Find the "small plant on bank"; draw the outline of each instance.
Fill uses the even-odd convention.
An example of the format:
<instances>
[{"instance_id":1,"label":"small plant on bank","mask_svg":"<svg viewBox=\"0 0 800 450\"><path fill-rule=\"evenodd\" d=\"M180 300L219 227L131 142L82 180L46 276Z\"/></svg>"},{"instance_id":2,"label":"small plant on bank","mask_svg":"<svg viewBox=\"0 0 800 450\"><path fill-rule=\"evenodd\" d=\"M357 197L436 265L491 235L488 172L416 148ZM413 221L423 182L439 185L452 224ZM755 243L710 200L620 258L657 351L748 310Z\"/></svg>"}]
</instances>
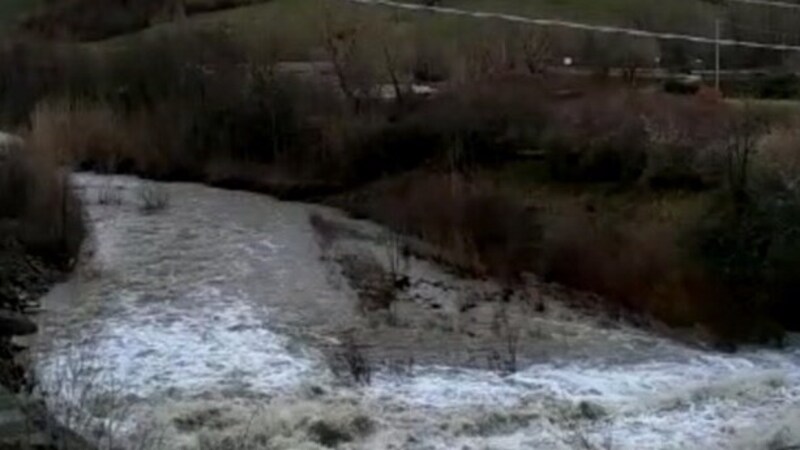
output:
<instances>
[{"instance_id":1,"label":"small plant on bank","mask_svg":"<svg viewBox=\"0 0 800 450\"><path fill-rule=\"evenodd\" d=\"M359 345L353 336L347 336L339 352L336 356L336 364L344 367L354 383L361 385L370 385L372 378L373 368L363 352L363 346Z\"/></svg>"},{"instance_id":2,"label":"small plant on bank","mask_svg":"<svg viewBox=\"0 0 800 450\"><path fill-rule=\"evenodd\" d=\"M521 335L519 327L511 323L506 307L501 303L500 307L495 313L492 326L494 334L500 339L503 346L502 350L493 350L488 357L488 363L489 369L502 374L512 374L518 372L518 360L520 336Z\"/></svg>"},{"instance_id":3,"label":"small plant on bank","mask_svg":"<svg viewBox=\"0 0 800 450\"><path fill-rule=\"evenodd\" d=\"M122 204L122 197L121 193L117 188L110 184L106 184L99 189L97 196L97 200L98 204L106 206L118 206Z\"/></svg>"},{"instance_id":4,"label":"small plant on bank","mask_svg":"<svg viewBox=\"0 0 800 450\"><path fill-rule=\"evenodd\" d=\"M410 280L407 274L410 263L410 252L404 241L403 236L398 233L390 232L387 237L386 242L386 248L389 271L389 275L393 288L398 291L402 291L410 287Z\"/></svg>"},{"instance_id":5,"label":"small plant on bank","mask_svg":"<svg viewBox=\"0 0 800 450\"><path fill-rule=\"evenodd\" d=\"M140 211L146 214L153 214L165 210L169 205L169 194L163 187L153 184L147 184L140 187L138 191L139 205Z\"/></svg>"}]
</instances>

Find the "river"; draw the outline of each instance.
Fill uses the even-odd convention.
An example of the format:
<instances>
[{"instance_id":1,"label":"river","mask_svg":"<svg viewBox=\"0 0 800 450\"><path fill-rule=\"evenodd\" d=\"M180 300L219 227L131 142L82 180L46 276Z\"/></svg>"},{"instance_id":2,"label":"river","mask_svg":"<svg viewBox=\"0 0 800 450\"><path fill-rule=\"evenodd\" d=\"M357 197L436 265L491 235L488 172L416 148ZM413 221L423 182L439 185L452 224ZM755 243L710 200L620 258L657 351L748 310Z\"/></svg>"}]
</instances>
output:
<instances>
[{"instance_id":1,"label":"river","mask_svg":"<svg viewBox=\"0 0 800 450\"><path fill-rule=\"evenodd\" d=\"M80 265L69 281L55 288L45 299L34 367L54 418L105 448L142 449L289 449L304 448L405 449L767 449L800 444L800 342L793 335L786 350L745 348L735 354L725 354L672 340L656 332L613 319L569 299L572 293L533 281L509 298L502 298L502 290L488 282L463 279L419 258L409 257L398 265L392 249L392 235L375 225L350 219L335 210L312 205L282 202L266 196L181 183L157 183L129 177L78 174L73 183L84 199L92 232ZM353 273L368 279L383 268L407 273L411 284L388 311L365 311ZM346 369L355 359L369 366L370 383L354 383ZM146 211L142 203L154 195L169 201L161 209Z\"/></svg>"}]
</instances>

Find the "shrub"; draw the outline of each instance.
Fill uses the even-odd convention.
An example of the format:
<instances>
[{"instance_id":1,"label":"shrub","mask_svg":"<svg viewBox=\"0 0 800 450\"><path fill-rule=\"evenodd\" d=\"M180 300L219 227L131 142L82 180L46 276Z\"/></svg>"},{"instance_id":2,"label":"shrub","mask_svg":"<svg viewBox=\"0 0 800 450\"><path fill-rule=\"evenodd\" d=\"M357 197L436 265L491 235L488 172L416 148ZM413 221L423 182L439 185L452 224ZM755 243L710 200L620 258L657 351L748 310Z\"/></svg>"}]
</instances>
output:
<instances>
[{"instance_id":1,"label":"shrub","mask_svg":"<svg viewBox=\"0 0 800 450\"><path fill-rule=\"evenodd\" d=\"M185 146L193 152L214 159L226 159L253 162L274 162L280 158L293 158L293 152L301 152L313 146L314 133L307 121L308 117L303 110L305 93L290 80L257 73L252 76L250 85L238 92L230 92L226 101L207 100L199 105L191 113L191 128L188 132Z\"/></svg>"},{"instance_id":2,"label":"shrub","mask_svg":"<svg viewBox=\"0 0 800 450\"><path fill-rule=\"evenodd\" d=\"M728 189L718 195L714 207L700 223L694 233L694 249L710 277L722 286L727 302L725 313L717 313L722 332L740 338L768 341L781 340L778 324L796 329L800 324L796 319L800 311L796 298L800 290L798 266L800 259L800 237L795 226L800 218L800 201L795 183L783 177L785 173L771 168L775 161L758 154L757 142L762 131L760 124L745 111L744 115L733 122L729 132L731 136L727 150L728 164ZM775 133L766 142L777 150L788 141L775 138ZM780 158L780 151L769 156Z\"/></svg>"},{"instance_id":3,"label":"shrub","mask_svg":"<svg viewBox=\"0 0 800 450\"><path fill-rule=\"evenodd\" d=\"M546 115L542 87L535 83L523 83L506 81L493 84L476 84L447 93L423 103L401 114L388 124L374 119L352 139L346 142L350 148L349 164L352 183L362 183L415 168L426 164L458 172L470 172L481 166L490 165L513 159L518 151L536 148Z\"/></svg>"},{"instance_id":4,"label":"shrub","mask_svg":"<svg viewBox=\"0 0 800 450\"><path fill-rule=\"evenodd\" d=\"M727 196L720 197L716 207L699 225L695 235L695 247L709 275L723 287L725 305L716 304L718 310L710 312L719 332L729 337L780 342L781 335L771 330L779 329L774 324L797 328L800 324L796 319L800 310L796 301L797 295L800 291L798 264L800 260L800 240L797 236L794 225L800 217L800 203L794 198L796 194L772 192L750 197L745 204L738 206Z\"/></svg>"},{"instance_id":5,"label":"shrub","mask_svg":"<svg viewBox=\"0 0 800 450\"><path fill-rule=\"evenodd\" d=\"M423 83L437 83L442 82L450 78L453 64L447 65L453 61L448 61L448 55L441 44L429 42L423 42L418 38L414 44L414 59L412 63L411 71L415 81Z\"/></svg>"},{"instance_id":6,"label":"shrub","mask_svg":"<svg viewBox=\"0 0 800 450\"><path fill-rule=\"evenodd\" d=\"M494 276L508 282L515 282L523 271L533 269L536 263L539 226L534 212L526 208L514 197L501 191L488 182L466 178L455 174L434 174L394 179L370 188L369 200L355 197L343 202L344 207L358 214L378 220L401 232L411 234L437 245L443 253L437 257L443 262L477 275Z\"/></svg>"},{"instance_id":7,"label":"shrub","mask_svg":"<svg viewBox=\"0 0 800 450\"><path fill-rule=\"evenodd\" d=\"M108 105L64 100L45 102L37 106L31 117L31 129L28 140L33 151L44 155L62 164L71 164L88 163L94 168L104 171L111 172L131 167L136 149L133 134L127 128L123 118L116 114Z\"/></svg>"},{"instance_id":8,"label":"shrub","mask_svg":"<svg viewBox=\"0 0 800 450\"><path fill-rule=\"evenodd\" d=\"M723 177L724 163L720 150L725 139L725 122L730 115L729 109L721 102L696 98L684 98L664 94L630 92L612 88L595 88L592 92L556 103L554 107L553 119L547 122L542 142L545 148L550 177L556 181L629 184L641 182L654 189L681 189L698 190L719 185Z\"/></svg>"},{"instance_id":9,"label":"shrub","mask_svg":"<svg viewBox=\"0 0 800 450\"><path fill-rule=\"evenodd\" d=\"M778 99L785 99L796 98L800 93L800 78L794 74L777 74L761 77L755 81L755 86L756 94L759 98Z\"/></svg>"},{"instance_id":10,"label":"shrub","mask_svg":"<svg viewBox=\"0 0 800 450\"><path fill-rule=\"evenodd\" d=\"M766 178L765 182L774 183L786 189L793 189L797 183L797 175L800 171L800 123L795 119L785 124L780 124L771 128L758 143L758 149L753 162L754 173L761 178Z\"/></svg>"},{"instance_id":11,"label":"shrub","mask_svg":"<svg viewBox=\"0 0 800 450\"><path fill-rule=\"evenodd\" d=\"M647 161L642 178L643 183L654 189L681 189L695 191L721 185L724 178L725 162L723 151L724 143L727 138L726 127L731 114L722 102L706 101L698 98L686 99L669 96L655 95L643 105L646 135Z\"/></svg>"},{"instance_id":12,"label":"shrub","mask_svg":"<svg viewBox=\"0 0 800 450\"><path fill-rule=\"evenodd\" d=\"M243 50L225 33L213 31L178 31L173 33L145 37L133 45L105 55L104 59L103 82L94 88L102 96L107 99L116 110L127 112L149 108L166 101L176 101L191 107L206 104L222 104L240 99L250 75L244 64L246 60ZM151 70L156 66L160 70Z\"/></svg>"},{"instance_id":13,"label":"shrub","mask_svg":"<svg viewBox=\"0 0 800 450\"><path fill-rule=\"evenodd\" d=\"M144 184L138 189L137 194L140 202L139 207L142 212L146 214L152 214L166 209L169 203L169 194L164 188L154 184Z\"/></svg>"},{"instance_id":14,"label":"shrub","mask_svg":"<svg viewBox=\"0 0 800 450\"><path fill-rule=\"evenodd\" d=\"M675 232L666 227L637 223L626 224L610 215L604 215L578 210L573 210L552 218L549 222L542 246L541 273L545 279L558 282L574 288L603 295L609 300L636 311L650 313L660 308L657 290L662 289L676 290L676 286L669 286L680 267L681 262L676 242ZM662 319L682 319L663 309ZM679 299L669 298L663 300L671 302Z\"/></svg>"},{"instance_id":15,"label":"shrub","mask_svg":"<svg viewBox=\"0 0 800 450\"><path fill-rule=\"evenodd\" d=\"M559 181L580 182L607 182L630 183L638 180L646 167L646 136L645 125L634 97L616 92L607 92L564 102L558 107L555 118L549 125L545 142L547 149L547 161L552 178Z\"/></svg>"},{"instance_id":16,"label":"shrub","mask_svg":"<svg viewBox=\"0 0 800 450\"><path fill-rule=\"evenodd\" d=\"M336 359L335 363L339 365L344 365L344 367L354 383L362 385L368 385L372 382L373 369L372 365L365 355L363 350L363 346L358 344L356 340L352 335L347 335L341 349L336 355Z\"/></svg>"}]
</instances>

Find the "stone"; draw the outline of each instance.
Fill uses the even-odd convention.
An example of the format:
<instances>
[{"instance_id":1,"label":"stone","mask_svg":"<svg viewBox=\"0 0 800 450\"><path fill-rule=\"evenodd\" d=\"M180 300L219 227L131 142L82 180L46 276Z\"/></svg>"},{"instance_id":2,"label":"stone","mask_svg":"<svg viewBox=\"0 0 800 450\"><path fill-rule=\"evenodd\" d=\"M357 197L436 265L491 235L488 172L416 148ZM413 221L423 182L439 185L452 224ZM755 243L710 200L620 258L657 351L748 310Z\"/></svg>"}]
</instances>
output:
<instances>
[{"instance_id":1,"label":"stone","mask_svg":"<svg viewBox=\"0 0 800 450\"><path fill-rule=\"evenodd\" d=\"M22 336L34 334L39 330L36 324L22 315L8 311L0 311L0 336L4 337L17 336Z\"/></svg>"},{"instance_id":2,"label":"stone","mask_svg":"<svg viewBox=\"0 0 800 450\"><path fill-rule=\"evenodd\" d=\"M589 420L598 420L602 418L606 415L606 411L601 405L588 401L581 401L578 406L582 417Z\"/></svg>"}]
</instances>

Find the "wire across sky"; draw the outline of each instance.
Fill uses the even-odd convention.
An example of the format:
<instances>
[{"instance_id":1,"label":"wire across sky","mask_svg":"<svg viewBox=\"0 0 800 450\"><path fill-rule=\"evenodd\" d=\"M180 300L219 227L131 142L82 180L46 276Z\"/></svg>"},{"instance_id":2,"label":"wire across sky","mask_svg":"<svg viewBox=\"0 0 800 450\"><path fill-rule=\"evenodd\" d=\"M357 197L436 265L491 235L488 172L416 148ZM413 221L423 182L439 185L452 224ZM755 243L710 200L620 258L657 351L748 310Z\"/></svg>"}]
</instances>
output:
<instances>
[{"instance_id":1,"label":"wire across sky","mask_svg":"<svg viewBox=\"0 0 800 450\"><path fill-rule=\"evenodd\" d=\"M354 3L414 11L469 17L474 19L502 21L525 24L542 27L571 29L608 34L624 35L640 38L649 38L664 40L682 41L710 45L719 45L725 47L739 47L781 51L800 52L800 46L731 39L719 39L682 33L658 32L618 26L600 25L568 20L540 18L495 12L469 10L443 6L429 5L392 0L346 0ZM791 7L800 9L800 4L760 0L728 0L733 2L756 4L773 7Z\"/></svg>"}]
</instances>

